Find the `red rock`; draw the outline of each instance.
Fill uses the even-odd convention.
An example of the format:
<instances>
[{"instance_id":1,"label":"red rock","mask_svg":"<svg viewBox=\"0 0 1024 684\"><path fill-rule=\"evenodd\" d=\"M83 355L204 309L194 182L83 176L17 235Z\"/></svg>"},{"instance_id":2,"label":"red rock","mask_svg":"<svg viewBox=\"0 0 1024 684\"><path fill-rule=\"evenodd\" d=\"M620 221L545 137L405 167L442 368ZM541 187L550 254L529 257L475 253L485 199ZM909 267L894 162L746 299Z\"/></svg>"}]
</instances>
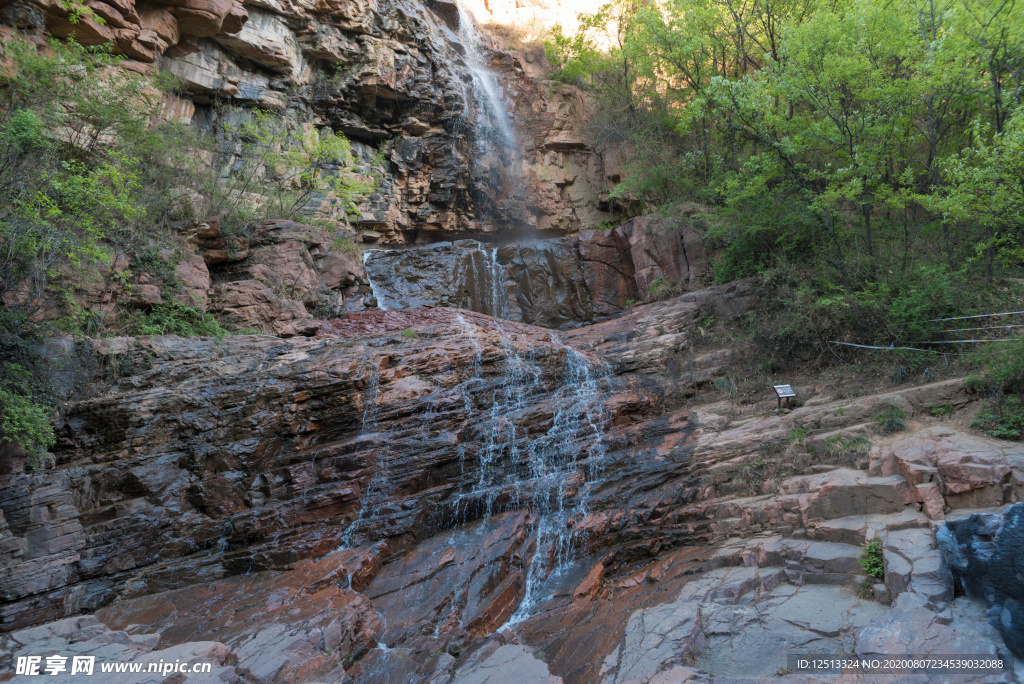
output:
<instances>
[{"instance_id":1,"label":"red rock","mask_svg":"<svg viewBox=\"0 0 1024 684\"><path fill-rule=\"evenodd\" d=\"M600 590L604 576L605 568L603 562L598 562L590 571L586 577L577 585L572 594L574 599L593 598Z\"/></svg>"},{"instance_id":2,"label":"red rock","mask_svg":"<svg viewBox=\"0 0 1024 684\"><path fill-rule=\"evenodd\" d=\"M97 613L98 619L111 628L124 629L130 625L160 633L160 644L166 647L194 641L217 640L234 650L240 669L247 669L258 681L273 684L311 681L336 669L375 645L381 622L368 600L347 588L348 579L343 562L353 554L342 550L318 560L299 563L290 571L265 571L228 579L203 587L193 587L120 602Z\"/></svg>"}]
</instances>

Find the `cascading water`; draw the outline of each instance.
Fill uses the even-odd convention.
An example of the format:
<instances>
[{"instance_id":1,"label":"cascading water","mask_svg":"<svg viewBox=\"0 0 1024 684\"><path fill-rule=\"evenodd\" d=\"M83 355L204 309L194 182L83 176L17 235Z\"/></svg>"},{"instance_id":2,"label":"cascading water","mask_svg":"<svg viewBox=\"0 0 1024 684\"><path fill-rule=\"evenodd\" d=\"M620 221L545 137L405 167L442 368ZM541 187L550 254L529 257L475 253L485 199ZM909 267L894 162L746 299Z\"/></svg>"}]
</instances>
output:
<instances>
[{"instance_id":1,"label":"cascading water","mask_svg":"<svg viewBox=\"0 0 1024 684\"><path fill-rule=\"evenodd\" d=\"M374 471L360 500L359 514L342 535L340 546L345 549L351 545L352 536L364 522L369 515L386 499L389 444L388 439L382 439L378 442ZM368 435L376 425L377 399L379 388L380 369L371 353L367 353L360 366L365 369L368 380L367 385L362 394L363 409L360 434L363 438Z\"/></svg>"},{"instance_id":2,"label":"cascading water","mask_svg":"<svg viewBox=\"0 0 1024 684\"><path fill-rule=\"evenodd\" d=\"M561 571L578 556L582 540L575 531L589 510L588 495L601 473L606 419L601 401L611 382L611 370L551 336L551 345L526 346L500 325L483 327L458 314L455 321L474 349L472 365L453 388L461 394L458 409L473 420L465 429L466 442L459 445L458 486L433 509L429 524L438 532L511 510L530 509L534 525L534 552L524 570L526 595L508 622L513 625L529 617L541 601L545 579ZM442 305L473 310L504 320L515 315L506 272L508 256L497 247L466 241L407 251L370 250L363 253L363 263L379 310ZM494 74L488 70L479 37L470 14L459 4L459 32L468 73L466 118L471 120L478 156L472 161L478 193L490 197L491 215L480 217L493 223L509 221L510 212L503 212L498 198L522 211L527 205L511 189L523 178L516 137ZM381 445L376 467L362 499L360 513L345 535L346 544L380 506L380 493L387 491L387 447ZM528 432L523 416L526 411L539 411L551 417L542 434ZM560 364L562 375L553 383L549 369Z\"/></svg>"},{"instance_id":3,"label":"cascading water","mask_svg":"<svg viewBox=\"0 0 1024 684\"><path fill-rule=\"evenodd\" d=\"M384 296L374 278L370 275L371 271L367 266L368 262L373 258L374 254L379 253L381 250L364 250L361 254L361 260L368 280L372 295L376 303L378 310L385 311L389 310Z\"/></svg>"},{"instance_id":4,"label":"cascading water","mask_svg":"<svg viewBox=\"0 0 1024 684\"><path fill-rule=\"evenodd\" d=\"M507 297L504 286L504 272L502 267L498 260L498 248L492 247L488 252L488 259L491 301L491 315L498 318L508 318L508 313Z\"/></svg>"},{"instance_id":5,"label":"cascading water","mask_svg":"<svg viewBox=\"0 0 1024 684\"><path fill-rule=\"evenodd\" d=\"M476 118L478 134L482 131L486 137L508 148L514 147L517 143L508 114L498 88L495 76L487 67L481 50L480 37L476 30L475 21L460 1L458 7L459 38L465 52L465 64L471 75L473 91L479 106ZM467 97L467 110L469 106Z\"/></svg>"},{"instance_id":6,"label":"cascading water","mask_svg":"<svg viewBox=\"0 0 1024 684\"><path fill-rule=\"evenodd\" d=\"M507 264L500 263L498 247L484 245L475 241L466 240L453 243L440 243L424 248L398 250L367 250L363 252L363 266L379 310L444 306L472 310L499 318L509 319L512 307L509 300L506 270Z\"/></svg>"},{"instance_id":7,"label":"cascading water","mask_svg":"<svg viewBox=\"0 0 1024 684\"><path fill-rule=\"evenodd\" d=\"M507 509L530 508L535 518L536 549L526 570L526 593L509 625L527 619L540 600L541 585L549 575L565 568L576 556L581 540L573 532L573 524L588 515L588 493L601 473L606 419L600 400L611 382L611 368L593 361L552 336L553 348L565 356L562 376L554 389L545 388L536 349L519 350L510 336L498 328L501 376L481 396L483 347L478 341L479 330L460 315L457 319L464 335L471 339L476 350L472 376L460 385L467 414L480 411L476 403L487 404L481 424L480 446L476 454L477 474L462 484L463 489L441 512L440 526L453 526L467 521L468 508L485 518ZM517 419L531 403L545 401L554 407L550 428L543 435L529 435Z\"/></svg>"},{"instance_id":8,"label":"cascading water","mask_svg":"<svg viewBox=\"0 0 1024 684\"><path fill-rule=\"evenodd\" d=\"M526 211L527 187L518 140L495 74L488 67L480 34L471 15L460 1L458 6L458 34L464 53L464 62L470 77L469 82L471 93L466 93L466 109L463 115L472 126L477 154L471 162L473 171L476 200L482 210L481 220L487 223L522 228L528 223Z\"/></svg>"},{"instance_id":9,"label":"cascading water","mask_svg":"<svg viewBox=\"0 0 1024 684\"><path fill-rule=\"evenodd\" d=\"M589 512L589 491L601 473L606 447L604 440L606 418L600 399L603 393L602 386L611 380L611 369L603 364L594 364L578 351L562 343L552 333L552 341L561 346L566 356L563 386L558 390L559 408L546 435L533 443L531 469L536 483L532 506L538 517L536 528L536 549L527 568L525 594L517 610L509 619L505 626L513 626L529 617L541 598L538 593L549 572L561 572L575 557L580 539L572 531L571 521L581 521ZM571 482L577 479L581 481L573 500L567 500L566 494Z\"/></svg>"}]
</instances>

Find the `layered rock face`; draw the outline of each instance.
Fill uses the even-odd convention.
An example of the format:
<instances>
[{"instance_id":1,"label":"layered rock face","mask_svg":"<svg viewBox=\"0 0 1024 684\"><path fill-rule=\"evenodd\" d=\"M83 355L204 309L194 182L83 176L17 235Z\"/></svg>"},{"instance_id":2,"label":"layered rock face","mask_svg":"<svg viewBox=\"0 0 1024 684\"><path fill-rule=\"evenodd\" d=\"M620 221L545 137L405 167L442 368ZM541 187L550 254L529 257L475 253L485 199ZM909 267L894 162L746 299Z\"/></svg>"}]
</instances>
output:
<instances>
[{"instance_id":1,"label":"layered rock face","mask_svg":"<svg viewBox=\"0 0 1024 684\"><path fill-rule=\"evenodd\" d=\"M639 217L609 231L583 231L578 237L515 244L491 245L465 240L406 250L371 250L364 253L363 261L373 298L370 304L384 310L445 306L472 310L500 318L560 329L622 312L629 306L658 292L659 285L669 288L690 288L705 266L698 234L691 227L667 229L650 217Z\"/></svg>"},{"instance_id":2,"label":"layered rock face","mask_svg":"<svg viewBox=\"0 0 1024 684\"><path fill-rule=\"evenodd\" d=\"M544 486L580 488L580 480L562 483L588 459L585 445L605 421L645 410L650 401L635 395L606 417L587 421L593 399L612 388L600 376L600 364L553 340L546 331L506 323L502 328L474 324L473 314L437 310L406 333L351 340L326 337L291 342L269 337L228 337L224 344L167 338L117 339L97 342L85 362L110 389L69 406L55 451L58 469L35 475L24 472L26 459L11 459L3 493L9 572L4 583L4 622L14 627L125 598L319 556L345 543L391 538L398 549L427 533L532 502L536 468L562 474ZM571 383L592 372L589 390Z\"/></svg>"},{"instance_id":3,"label":"layered rock face","mask_svg":"<svg viewBox=\"0 0 1024 684\"><path fill-rule=\"evenodd\" d=\"M173 338L116 339L53 348L67 385L91 387L70 405L47 469L33 472L24 456L8 455L1 494L5 651L30 656L58 648L115 657L101 645L117 642L117 656L142 662L183 654L213 660L222 673L254 682L385 681L475 682L515 674L540 682L706 682L711 677L764 678L790 667L786 653L1010 656L983 607L955 595L954 579L933 536L932 520L970 514L975 503L1011 503L1021 496L1017 451L930 421L929 406L967 407L972 398L958 379L852 399L821 395L793 413L744 413L728 402L678 407L679 395L728 374L739 351L697 352L697 326L709 313L726 323L755 306L750 285L736 284L634 308L629 313L564 335L464 310L444 308L355 312L324 326L314 338L233 337L221 343ZM887 404L905 410L911 431L882 440L869 426ZM866 578L860 562L863 542L880 539L884 580ZM838 675L792 674L792 681L834 681ZM1013 681L1000 670L963 681ZM1016 624L1010 599L1000 602L1000 619ZM843 676L850 681L878 681L872 676Z\"/></svg>"},{"instance_id":4,"label":"layered rock face","mask_svg":"<svg viewBox=\"0 0 1024 684\"><path fill-rule=\"evenodd\" d=\"M34 471L24 454L6 453L0 493L4 651L14 656L49 655L54 649L146 663L167 658L208 659L224 677L256 682L477 682L518 676L538 682L667 682L769 677L791 667L786 654L1011 656L983 607L959 596L932 531L932 521L969 514L976 503L1011 504L1021 493L1018 451L940 423L928 407L966 408L972 400L959 379L849 399L822 393L800 408L776 414L773 399L751 412L728 402L680 405L680 397L729 373L742 352L721 347L701 354L698 327L707 315L733 323L756 306L750 283L737 283L636 307L624 315L565 334L468 311L444 308L355 312L323 325L314 338L228 337L223 341L158 337L50 345L66 386L79 388L59 426L53 461ZM911 430L883 439L870 426L886 405L904 409ZM879 539L884 578L868 578L861 565L862 543ZM973 675L963 681L1013 681L1001 671ZM792 674L788 681L833 681L838 675ZM874 675L847 676L848 681L878 681Z\"/></svg>"},{"instance_id":5,"label":"layered rock face","mask_svg":"<svg viewBox=\"0 0 1024 684\"><path fill-rule=\"evenodd\" d=\"M97 277L62 276L62 288L46 290L40 298L33 297L28 290L9 292L3 304L27 306L37 319L60 317L65 294L72 295L79 306L100 318L113 321L123 309L146 310L158 305L178 303L212 314L233 330L246 329L283 336L314 335L320 324L314 319L364 309L370 290L357 249L352 248L353 232L334 232L291 221L265 221L255 225L249 234L229 234L215 216L181 225L176 230L180 248L160 250L149 263L141 264L128 284L114 274L129 270L129 261L121 255L108 267L98 268ZM349 249L337 249L341 236L346 238Z\"/></svg>"},{"instance_id":6,"label":"layered rock face","mask_svg":"<svg viewBox=\"0 0 1024 684\"><path fill-rule=\"evenodd\" d=\"M222 105L274 110L295 126L329 126L352 139L361 170L380 174L380 187L360 205L361 214L354 223L367 242L407 243L424 234L500 231L578 231L607 217L602 199L615 181L605 173L602 157L578 132L587 113L583 95L573 87L545 84L543 68L526 69L523 58L482 43L479 47L485 67L501 73L496 83L501 104L509 109L518 131L513 165L522 184L511 198L505 173L510 161L483 144L482 105L467 63L467 39L454 4L407 2L341 2L299 3L269 1L201 0L177 2L91 1L86 17L74 21L67 6L47 0L4 0L0 5L0 20L9 25L75 39L87 45L111 44L116 52L129 58L124 67L138 71L164 70L181 80L180 95L166 101L162 118L192 123L220 138L223 167L229 168L238 143L229 125L242 115ZM326 198L315 198L309 209L319 216L345 222L345 213ZM385 157L377 169L369 168L378 150Z\"/></svg>"}]
</instances>

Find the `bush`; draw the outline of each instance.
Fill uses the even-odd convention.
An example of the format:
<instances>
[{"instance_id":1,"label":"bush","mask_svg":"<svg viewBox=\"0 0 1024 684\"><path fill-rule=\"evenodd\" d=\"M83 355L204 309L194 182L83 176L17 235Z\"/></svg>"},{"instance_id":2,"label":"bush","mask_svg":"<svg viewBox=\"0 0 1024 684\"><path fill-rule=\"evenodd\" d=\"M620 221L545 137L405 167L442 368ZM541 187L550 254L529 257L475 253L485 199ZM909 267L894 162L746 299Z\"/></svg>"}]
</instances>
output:
<instances>
[{"instance_id":1,"label":"bush","mask_svg":"<svg viewBox=\"0 0 1024 684\"><path fill-rule=\"evenodd\" d=\"M342 237L334 240L331 245L330 251L340 253L360 254L362 250L360 249L359 245L354 242L348 237Z\"/></svg>"},{"instance_id":2,"label":"bush","mask_svg":"<svg viewBox=\"0 0 1024 684\"><path fill-rule=\"evenodd\" d=\"M57 393L52 383L48 367L38 350L41 339L37 327L22 314L10 311L0 311L0 441L17 444L28 452L38 463L38 456L55 441L50 418L57 404Z\"/></svg>"},{"instance_id":3,"label":"bush","mask_svg":"<svg viewBox=\"0 0 1024 684\"><path fill-rule=\"evenodd\" d=\"M157 305L147 311L138 314L128 321L128 334L141 336L152 335L177 335L183 337L213 337L220 341L229 333L212 314L173 301Z\"/></svg>"},{"instance_id":4,"label":"bush","mask_svg":"<svg viewBox=\"0 0 1024 684\"><path fill-rule=\"evenodd\" d=\"M899 407L888 404L882 407L882 411L875 416L878 426L879 432L884 435L889 434L907 429L906 418L906 411Z\"/></svg>"},{"instance_id":5,"label":"bush","mask_svg":"<svg viewBox=\"0 0 1024 684\"><path fill-rule=\"evenodd\" d=\"M207 192L212 195L211 213L246 214L250 193L258 192L265 198L258 213L268 218L296 219L308 213L308 205L319 197L332 194L347 215L359 213L355 204L377 187L377 179L368 179L355 172L351 145L343 135L325 127L319 130L305 129L272 112L231 108L222 112L224 135L232 142L238 141L237 160L231 165L226 182L208 187ZM383 161L383 146L370 164L374 167Z\"/></svg>"},{"instance_id":6,"label":"bush","mask_svg":"<svg viewBox=\"0 0 1024 684\"><path fill-rule=\"evenodd\" d=\"M305 129L281 115L261 111L223 110L221 119L225 145L219 148L191 126L158 121L162 95L175 85L164 76L146 77L118 67L120 59L103 47L89 48L57 40L48 41L45 51L19 38L0 46L5 67L0 77L0 256L0 298L15 289L21 302L40 294L54 275L72 279L85 267L115 263L115 255L128 257L136 272L147 253L173 246L167 229L171 222L219 213L226 232L243 231L256 218L297 218L328 195L348 214L356 211L356 203L376 186L374 180L359 173L347 139L329 129ZM227 156L230 163L225 181L208 157ZM371 176L383 162L384 145L371 160Z\"/></svg>"},{"instance_id":7,"label":"bush","mask_svg":"<svg viewBox=\"0 0 1024 684\"><path fill-rule=\"evenodd\" d=\"M882 543L880 539L876 538L862 546L862 552L859 558L861 566L865 573L875 580L884 580L884 553Z\"/></svg>"},{"instance_id":8,"label":"bush","mask_svg":"<svg viewBox=\"0 0 1024 684\"><path fill-rule=\"evenodd\" d=\"M962 273L951 271L945 264L935 265L922 265L910 271L902 278L895 278L879 287L878 295L887 305L891 328L900 336L899 345L916 346L927 340L946 339L937 330L951 326L939 323L928 323L933 319L957 315L971 306L970 294L972 289Z\"/></svg>"},{"instance_id":9,"label":"bush","mask_svg":"<svg viewBox=\"0 0 1024 684\"><path fill-rule=\"evenodd\" d=\"M20 38L5 42L0 55L8 62L0 81L5 106L0 109L0 246L0 295L16 286L41 288L47 278L61 269L109 260L108 241L134 234L133 229L146 215L138 197L144 185L139 160L108 141L136 139L146 128L148 116L158 104L149 80L111 68L117 61L107 50L51 40L45 53Z\"/></svg>"},{"instance_id":10,"label":"bush","mask_svg":"<svg viewBox=\"0 0 1024 684\"><path fill-rule=\"evenodd\" d=\"M680 286L665 279L657 279L648 284L647 301L659 301L671 298L680 294Z\"/></svg>"},{"instance_id":11,"label":"bush","mask_svg":"<svg viewBox=\"0 0 1024 684\"><path fill-rule=\"evenodd\" d=\"M1013 440L1021 440L1024 436L1024 402L1017 395L1004 395L989 402L985 409L977 415L972 425L982 429L992 436L1000 439Z\"/></svg>"},{"instance_id":12,"label":"bush","mask_svg":"<svg viewBox=\"0 0 1024 684\"><path fill-rule=\"evenodd\" d=\"M712 262L715 282L722 283L760 274L783 263L806 263L813 260L815 226L813 217L805 211L796 210L791 202L778 202L769 196L744 202L742 207L726 207L711 221L703 239L706 248L719 252Z\"/></svg>"}]
</instances>

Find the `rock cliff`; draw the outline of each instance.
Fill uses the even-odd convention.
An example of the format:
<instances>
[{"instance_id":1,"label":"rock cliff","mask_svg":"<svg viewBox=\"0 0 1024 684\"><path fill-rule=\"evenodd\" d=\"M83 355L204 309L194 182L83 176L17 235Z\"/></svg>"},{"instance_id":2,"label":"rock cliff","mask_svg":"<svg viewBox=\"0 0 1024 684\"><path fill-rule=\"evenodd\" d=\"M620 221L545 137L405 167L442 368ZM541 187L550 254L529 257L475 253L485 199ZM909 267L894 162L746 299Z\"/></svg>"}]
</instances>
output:
<instances>
[{"instance_id":1,"label":"rock cliff","mask_svg":"<svg viewBox=\"0 0 1024 684\"><path fill-rule=\"evenodd\" d=\"M299 2L220 0L153 2L91 0L76 14L70 4L46 0L4 0L0 5L0 21L19 30L69 37L87 45L108 45L126 58L122 68L143 72L164 71L180 80L179 94L165 101L163 118L192 124L220 138L223 164L230 163L235 145L230 105L277 111L295 126L328 126L350 138L363 168L383 178L377 190L361 204L354 226L367 242L406 243L445 233L492 232L574 232L594 225L607 216L604 198L620 171L613 168L606 174L603 156L580 131L589 107L578 89L544 80L544 66L503 50L481 33L472 32L486 67L494 72L499 97L518 130L511 159L486 143L480 112L483 105L467 63L467 34L458 23L472 20L449 2L422 3L406 0L339 2ZM315 198L309 208L314 214L344 221L346 217L325 198ZM509 191L509 165L520 182Z\"/></svg>"},{"instance_id":2,"label":"rock cliff","mask_svg":"<svg viewBox=\"0 0 1024 684\"><path fill-rule=\"evenodd\" d=\"M632 308L627 314L565 334L452 308L357 312L329 323L314 337L235 336L224 339L121 338L50 345L71 396L50 462L34 465L24 454L7 453L0 492L4 647L16 657L62 648L97 654L145 662L174 657L206 658L228 675L252 682L393 681L475 682L522 672L532 682L704 681L710 676L765 677L788 669L790 653L961 654L1013 657L981 607L958 595L931 528L979 507L1017 501L1024 490L1019 450L945 426L928 407L966 408L972 400L959 379L847 399L825 392L801 408L776 414L767 404L750 413L729 402L682 405L679 398L726 376L744 353L723 347L702 354L698 327L708 314L734 323L757 305L750 285L734 284ZM912 420L911 430L888 439L873 433L871 420L883 406L900 406ZM867 578L859 561L863 542L879 538L885 579ZM793 681L826 681L834 675L793 675ZM1011 681L995 671L971 681Z\"/></svg>"},{"instance_id":3,"label":"rock cliff","mask_svg":"<svg viewBox=\"0 0 1024 684\"><path fill-rule=\"evenodd\" d=\"M120 52L124 69L168 71L182 82L163 114L220 137L220 164L231 164L238 150L226 104L276 110L296 126L328 126L350 137L363 170L382 178L350 224L329 196L313 198L310 215L349 224L341 231L274 219L234 232L213 217L172 225L181 248L161 250L124 283L109 277L72 283L68 290L88 312L107 313L179 302L246 333L211 339L162 336L52 339L43 348L65 399L52 448L41 457L0 442L0 681L35 681L15 664L62 654L148 665L181 661L211 664L201 678L145 672L136 681L270 684L412 682L463 684L503 681L659 684L720 681L904 681L905 673L797 671L796 655L966 656L1012 664L1021 656L1019 541L1024 451L968 427L977 398L954 376L917 386L837 386L800 375L798 407L783 409L767 391L736 397L737 378L758 368L751 345L735 332L771 296L754 280L704 288L705 254L693 215L669 229L654 217L637 217L611 230L594 229L610 208L606 191L623 176L623 150L595 147L583 133L589 105L580 90L545 80L542 56L499 49L485 21L564 13L568 7L489 2L473 22L465 7L442 0L173 0L92 0L79 22L65 2L0 0L3 36L42 30ZM1008 682L1015 675L1002 666L962 673L917 672L912 681ZM6 305L25 305L44 318L56 304L18 292ZM886 410L904 415L906 429L890 434L877 427ZM96 681L124 682L123 675L98 672Z\"/></svg>"}]
</instances>

